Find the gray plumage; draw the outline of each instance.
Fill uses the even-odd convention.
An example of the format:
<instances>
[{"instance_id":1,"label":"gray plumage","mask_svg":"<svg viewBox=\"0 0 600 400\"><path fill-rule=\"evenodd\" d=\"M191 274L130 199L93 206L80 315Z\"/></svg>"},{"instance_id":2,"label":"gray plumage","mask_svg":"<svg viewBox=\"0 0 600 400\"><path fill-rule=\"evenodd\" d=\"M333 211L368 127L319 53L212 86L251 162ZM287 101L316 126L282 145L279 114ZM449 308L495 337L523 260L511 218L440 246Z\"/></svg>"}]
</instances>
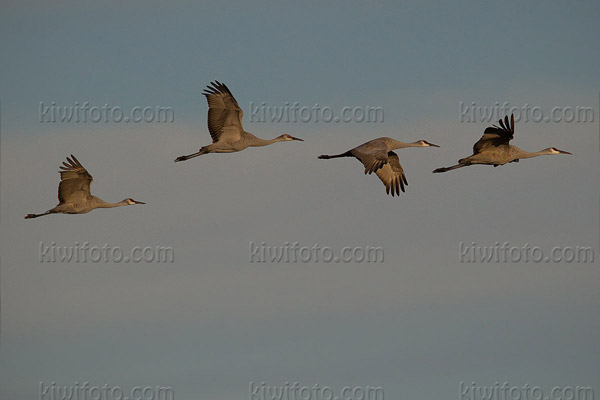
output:
<instances>
[{"instance_id":1,"label":"gray plumage","mask_svg":"<svg viewBox=\"0 0 600 400\"><path fill-rule=\"evenodd\" d=\"M24 219L34 218L55 213L72 214L82 214L87 213L97 208L107 208L146 203L127 198L117 203L109 203L95 196L91 195L90 188L93 178L75 157L72 154L60 168L61 181L58 187L58 196L59 204L55 207L41 214L27 214Z\"/></svg>"},{"instance_id":2,"label":"gray plumage","mask_svg":"<svg viewBox=\"0 0 600 400\"><path fill-rule=\"evenodd\" d=\"M408 143L401 142L391 138L385 137L381 137L367 142L344 153L336 155L322 155L317 158L322 159L328 159L344 157L354 157L360 161L365 167L364 174L371 174L375 172L386 187L386 193L393 196L405 191L405 187L408 183L403 169L401 165L397 154L392 150L410 147L440 147L424 140Z\"/></svg>"},{"instance_id":3,"label":"gray plumage","mask_svg":"<svg viewBox=\"0 0 600 400\"><path fill-rule=\"evenodd\" d=\"M213 153L228 153L241 151L249 147L259 147L282 141L304 141L288 134L284 134L270 140L261 139L246 131L242 128L243 111L238 104L231 92L225 84L216 81L211 83L212 87L209 84L202 94L206 97L209 106L208 117L208 127L213 143L203 147L196 153L181 156L175 159L175 162L184 161L204 154Z\"/></svg>"},{"instance_id":4,"label":"gray plumage","mask_svg":"<svg viewBox=\"0 0 600 400\"><path fill-rule=\"evenodd\" d=\"M568 154L572 153L552 147L536 152L528 152L508 143L514 138L514 115L511 115L510 123L507 115L503 121L499 120L500 127L494 125L485 129L483 136L473 145L473 155L460 159L457 165L435 169L433 173L439 173L475 164L481 164L492 165L495 167L512 162L517 162L521 159L531 158L543 155Z\"/></svg>"}]
</instances>

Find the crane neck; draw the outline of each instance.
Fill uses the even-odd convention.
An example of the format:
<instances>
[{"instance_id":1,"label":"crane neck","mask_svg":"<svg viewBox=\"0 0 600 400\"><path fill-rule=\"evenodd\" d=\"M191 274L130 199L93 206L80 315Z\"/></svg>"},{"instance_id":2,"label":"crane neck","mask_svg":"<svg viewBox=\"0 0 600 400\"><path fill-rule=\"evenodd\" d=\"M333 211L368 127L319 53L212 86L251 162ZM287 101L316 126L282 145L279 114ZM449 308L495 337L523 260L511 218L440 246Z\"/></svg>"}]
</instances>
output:
<instances>
[{"instance_id":1,"label":"crane neck","mask_svg":"<svg viewBox=\"0 0 600 400\"><path fill-rule=\"evenodd\" d=\"M255 147L260 147L269 145L279 141L277 138L268 140L257 138L250 144L250 146Z\"/></svg>"},{"instance_id":2,"label":"crane neck","mask_svg":"<svg viewBox=\"0 0 600 400\"><path fill-rule=\"evenodd\" d=\"M419 142L413 142L409 143L403 142L393 139L391 139L389 146L392 150L395 149L399 149L411 147L422 147L417 143Z\"/></svg>"},{"instance_id":3,"label":"crane neck","mask_svg":"<svg viewBox=\"0 0 600 400\"><path fill-rule=\"evenodd\" d=\"M549 154L551 154L546 151L548 150L543 150L536 152L530 152L522 150L520 150L519 154L519 158L522 159L531 158L543 155Z\"/></svg>"},{"instance_id":4,"label":"crane neck","mask_svg":"<svg viewBox=\"0 0 600 400\"><path fill-rule=\"evenodd\" d=\"M277 137L273 139L263 139L259 138L248 132L246 132L247 136L249 137L248 141L248 145L251 147L260 147L265 146L281 141L285 140L281 137Z\"/></svg>"},{"instance_id":5,"label":"crane neck","mask_svg":"<svg viewBox=\"0 0 600 400\"><path fill-rule=\"evenodd\" d=\"M103 200L99 198L94 196L94 200L97 208L111 208L123 206L128 205L128 203L124 200L117 203L110 203Z\"/></svg>"}]
</instances>

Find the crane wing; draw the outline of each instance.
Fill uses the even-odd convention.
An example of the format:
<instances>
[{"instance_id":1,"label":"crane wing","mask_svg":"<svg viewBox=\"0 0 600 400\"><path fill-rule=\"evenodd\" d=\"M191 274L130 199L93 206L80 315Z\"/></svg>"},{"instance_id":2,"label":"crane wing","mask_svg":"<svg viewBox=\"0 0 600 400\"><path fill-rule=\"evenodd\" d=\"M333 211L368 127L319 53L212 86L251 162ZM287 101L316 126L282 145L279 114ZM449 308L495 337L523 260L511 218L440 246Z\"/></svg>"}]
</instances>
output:
<instances>
[{"instance_id":1,"label":"crane wing","mask_svg":"<svg viewBox=\"0 0 600 400\"><path fill-rule=\"evenodd\" d=\"M514 136L514 113L509 121L508 116L505 117L504 122L500 119L499 121L500 127L496 126L496 125L486 128L483 135L478 142L475 143L473 147L473 153L475 154L479 153L486 148L493 146L497 147L501 145L507 145Z\"/></svg>"},{"instance_id":2,"label":"crane wing","mask_svg":"<svg viewBox=\"0 0 600 400\"><path fill-rule=\"evenodd\" d=\"M70 198L79 193L86 195L90 195L90 186L93 178L72 153L71 156L66 158L68 162L63 162L64 166L60 166L61 181L58 188L58 198L60 203L68 202Z\"/></svg>"},{"instance_id":3,"label":"crane wing","mask_svg":"<svg viewBox=\"0 0 600 400\"><path fill-rule=\"evenodd\" d=\"M350 153L360 161L365 167L365 174L370 174L378 170L388 163L388 153L383 148L379 147L367 146L371 143L366 143L351 150Z\"/></svg>"},{"instance_id":4,"label":"crane wing","mask_svg":"<svg viewBox=\"0 0 600 400\"><path fill-rule=\"evenodd\" d=\"M408 185L403 169L399 161L398 155L395 152L391 151L387 153L388 157L388 163L384 164L381 168L376 171L376 174L386 187L386 193L390 195L390 190L392 196L400 194L400 190L405 191L405 185Z\"/></svg>"},{"instance_id":5,"label":"crane wing","mask_svg":"<svg viewBox=\"0 0 600 400\"><path fill-rule=\"evenodd\" d=\"M216 81L214 81L202 93L206 98L209 106L208 117L208 127L213 143L226 138L236 141L241 139L243 112L231 92L226 85Z\"/></svg>"}]
</instances>

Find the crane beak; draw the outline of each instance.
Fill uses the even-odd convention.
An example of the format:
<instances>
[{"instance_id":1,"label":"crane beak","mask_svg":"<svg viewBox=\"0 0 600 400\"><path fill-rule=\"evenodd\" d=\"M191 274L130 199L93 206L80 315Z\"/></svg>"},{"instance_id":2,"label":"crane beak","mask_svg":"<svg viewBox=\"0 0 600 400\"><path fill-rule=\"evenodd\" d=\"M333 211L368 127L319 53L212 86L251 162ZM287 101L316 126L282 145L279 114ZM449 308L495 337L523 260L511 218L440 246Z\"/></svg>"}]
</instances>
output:
<instances>
[{"instance_id":1,"label":"crane beak","mask_svg":"<svg viewBox=\"0 0 600 400\"><path fill-rule=\"evenodd\" d=\"M301 141L305 141L302 139L298 138L291 136L289 136L293 139L291 140Z\"/></svg>"},{"instance_id":2,"label":"crane beak","mask_svg":"<svg viewBox=\"0 0 600 400\"><path fill-rule=\"evenodd\" d=\"M567 154L572 155L572 153L565 151L559 150L557 151L561 154Z\"/></svg>"},{"instance_id":3,"label":"crane beak","mask_svg":"<svg viewBox=\"0 0 600 400\"><path fill-rule=\"evenodd\" d=\"M435 144L429 143L428 142L429 146L434 147L438 147L439 149L440 146Z\"/></svg>"},{"instance_id":4,"label":"crane beak","mask_svg":"<svg viewBox=\"0 0 600 400\"><path fill-rule=\"evenodd\" d=\"M134 200L135 204L147 204L145 202L137 201Z\"/></svg>"}]
</instances>

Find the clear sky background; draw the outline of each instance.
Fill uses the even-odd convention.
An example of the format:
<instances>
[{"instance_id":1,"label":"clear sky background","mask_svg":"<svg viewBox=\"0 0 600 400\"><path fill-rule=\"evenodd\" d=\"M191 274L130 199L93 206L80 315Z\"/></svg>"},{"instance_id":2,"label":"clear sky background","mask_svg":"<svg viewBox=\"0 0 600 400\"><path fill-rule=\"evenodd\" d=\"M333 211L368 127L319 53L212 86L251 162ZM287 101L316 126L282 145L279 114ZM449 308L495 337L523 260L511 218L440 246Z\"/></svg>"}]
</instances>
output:
<instances>
[{"instance_id":1,"label":"clear sky background","mask_svg":"<svg viewBox=\"0 0 600 400\"><path fill-rule=\"evenodd\" d=\"M489 386L507 381L512 386L592 386L600 397L600 359L599 180L600 4L596 1L503 2L486 5L471 0L451 3L403 2L145 2L4 1L0 2L1 270L0 398L16 400L38 398L39 382L68 386L87 381L96 386L171 386L177 399L229 400L247 398L250 381L277 386L296 381L305 386L382 386L386 399L458 399L460 382ZM592 107L594 122L517 122L514 145L533 152L552 146L572 152L574 156L546 156L501 167L475 166L438 175L430 172L467 156L489 122L461 122L460 103L488 106L500 103L537 106L547 113L554 107ZM209 143L203 87L214 79L227 83L246 113L244 128L260 137L271 138L285 132L306 140L224 155L209 155L175 165L173 159ZM380 135L407 141L426 139L442 147L398 150L409 182L406 193L393 199L375 176L365 176L355 159L318 160L317 155L340 153ZM110 202L132 197L147 205L23 220L25 213L45 211L55 205L59 164L72 152L95 178L91 192ZM384 263L249 263L249 242L277 245L296 242L304 246L382 246L386 255ZM249 103L279 106L292 101L304 105L383 107L383 123L249 123ZM86 102L98 106L166 106L174 109L174 123L40 123L40 102L66 106ZM40 263L39 246L54 243L60 247L86 242L96 246L173 246L174 263ZM592 247L597 259L592 263L461 263L460 242L489 246L508 241L511 246Z\"/></svg>"}]
</instances>

